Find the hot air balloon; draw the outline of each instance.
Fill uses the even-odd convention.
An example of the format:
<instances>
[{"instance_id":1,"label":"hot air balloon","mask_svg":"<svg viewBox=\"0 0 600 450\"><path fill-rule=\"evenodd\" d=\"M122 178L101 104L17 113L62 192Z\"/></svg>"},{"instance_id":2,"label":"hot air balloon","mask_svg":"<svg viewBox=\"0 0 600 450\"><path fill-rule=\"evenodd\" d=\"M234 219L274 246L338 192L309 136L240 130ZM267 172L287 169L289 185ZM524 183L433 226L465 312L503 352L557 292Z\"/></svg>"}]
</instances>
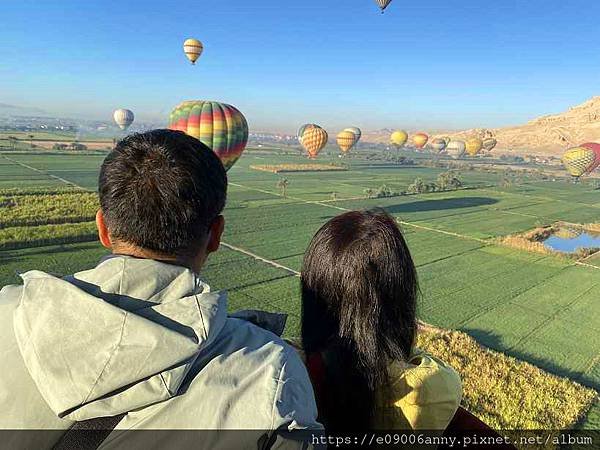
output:
<instances>
[{"instance_id":1,"label":"hot air balloon","mask_svg":"<svg viewBox=\"0 0 600 450\"><path fill-rule=\"evenodd\" d=\"M585 143L580 146L586 148L587 148L593 151L595 155L595 160L592 166L588 171L589 172L593 171L594 170L599 166L600 166L600 144L596 143Z\"/></svg>"},{"instance_id":2,"label":"hot air balloon","mask_svg":"<svg viewBox=\"0 0 600 450\"><path fill-rule=\"evenodd\" d=\"M497 144L497 140L494 138L488 137L483 140L482 147L487 151L492 151L495 147Z\"/></svg>"},{"instance_id":3,"label":"hot air balloon","mask_svg":"<svg viewBox=\"0 0 600 450\"><path fill-rule=\"evenodd\" d=\"M473 157L477 155L480 151L482 148L483 143L481 139L478 137L472 137L466 140L466 153Z\"/></svg>"},{"instance_id":4,"label":"hot air balloon","mask_svg":"<svg viewBox=\"0 0 600 450\"><path fill-rule=\"evenodd\" d=\"M393 0L375 0L375 1L381 10L382 14L384 11L391 2Z\"/></svg>"},{"instance_id":5,"label":"hot air balloon","mask_svg":"<svg viewBox=\"0 0 600 450\"><path fill-rule=\"evenodd\" d=\"M447 146L450 142L453 139L449 138L451 137L445 136L440 139L443 139L445 141L446 145Z\"/></svg>"},{"instance_id":6,"label":"hot air balloon","mask_svg":"<svg viewBox=\"0 0 600 450\"><path fill-rule=\"evenodd\" d=\"M302 136L302 145L308 153L309 158L314 159L318 154L325 146L328 140L328 135L326 131L318 125L314 125L314 126L306 128Z\"/></svg>"},{"instance_id":7,"label":"hot air balloon","mask_svg":"<svg viewBox=\"0 0 600 450\"><path fill-rule=\"evenodd\" d=\"M402 130L398 130L398 131L393 132L391 136L391 141L393 145L397 148L402 148L400 147L404 146L408 139L408 135L406 131Z\"/></svg>"},{"instance_id":8,"label":"hot air balloon","mask_svg":"<svg viewBox=\"0 0 600 450\"><path fill-rule=\"evenodd\" d=\"M432 149L438 153L442 152L446 147L447 145L445 140L441 138L436 138L431 141L430 145Z\"/></svg>"},{"instance_id":9,"label":"hot air balloon","mask_svg":"<svg viewBox=\"0 0 600 450\"><path fill-rule=\"evenodd\" d=\"M429 137L428 135L422 132L419 132L413 136L413 142L416 148L418 149L422 149L427 144Z\"/></svg>"},{"instance_id":10,"label":"hot air balloon","mask_svg":"<svg viewBox=\"0 0 600 450\"><path fill-rule=\"evenodd\" d=\"M180 130L200 140L217 154L226 170L230 169L240 157L246 146L248 138L248 124L242 113L233 106L219 102L199 100L195 101L186 101L174 108L169 117L169 128L173 130Z\"/></svg>"},{"instance_id":11,"label":"hot air balloon","mask_svg":"<svg viewBox=\"0 0 600 450\"><path fill-rule=\"evenodd\" d=\"M457 159L461 157L465 154L466 146L465 142L461 140L451 140L446 147L446 151L452 158Z\"/></svg>"},{"instance_id":12,"label":"hot air balloon","mask_svg":"<svg viewBox=\"0 0 600 450\"><path fill-rule=\"evenodd\" d=\"M362 134L362 131L357 127L350 127L343 130L344 131L349 131L353 133L356 137L355 145L358 143L361 138Z\"/></svg>"},{"instance_id":13,"label":"hot air balloon","mask_svg":"<svg viewBox=\"0 0 600 450\"><path fill-rule=\"evenodd\" d=\"M574 147L567 150L563 156L562 161L566 169L573 177L578 178L584 174L589 172L595 162L596 156L594 151L585 147Z\"/></svg>"},{"instance_id":14,"label":"hot air balloon","mask_svg":"<svg viewBox=\"0 0 600 450\"><path fill-rule=\"evenodd\" d=\"M348 131L344 130L337 135L337 143L343 153L348 152L355 144L357 140L356 135L352 131Z\"/></svg>"},{"instance_id":15,"label":"hot air balloon","mask_svg":"<svg viewBox=\"0 0 600 450\"><path fill-rule=\"evenodd\" d=\"M184 52L189 61L193 64L196 62L201 55L203 51L203 45L198 39L190 38L185 40L183 47Z\"/></svg>"},{"instance_id":16,"label":"hot air balloon","mask_svg":"<svg viewBox=\"0 0 600 450\"><path fill-rule=\"evenodd\" d=\"M297 136L298 141L302 144L302 136L305 130L308 128L317 126L317 125L309 123L301 126L298 131Z\"/></svg>"},{"instance_id":17,"label":"hot air balloon","mask_svg":"<svg viewBox=\"0 0 600 450\"><path fill-rule=\"evenodd\" d=\"M124 130L128 129L131 124L133 123L134 119L134 114L131 110L125 109L118 109L114 111L113 116L114 120L119 127Z\"/></svg>"}]
</instances>

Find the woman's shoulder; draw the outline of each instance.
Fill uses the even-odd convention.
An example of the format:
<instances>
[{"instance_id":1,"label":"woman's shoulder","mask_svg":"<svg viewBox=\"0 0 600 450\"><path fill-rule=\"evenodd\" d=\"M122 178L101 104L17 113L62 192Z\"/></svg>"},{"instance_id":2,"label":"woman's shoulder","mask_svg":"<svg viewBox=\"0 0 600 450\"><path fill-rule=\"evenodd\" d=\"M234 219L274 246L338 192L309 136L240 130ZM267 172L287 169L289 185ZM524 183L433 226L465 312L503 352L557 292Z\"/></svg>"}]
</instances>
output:
<instances>
[{"instance_id":1,"label":"woman's shoulder","mask_svg":"<svg viewBox=\"0 0 600 450\"><path fill-rule=\"evenodd\" d=\"M413 404L426 404L458 398L459 403L462 396L462 384L459 374L449 365L440 359L429 354L419 349L415 349L408 362L398 361L391 363L389 371L393 390L398 398L402 398Z\"/></svg>"}]
</instances>

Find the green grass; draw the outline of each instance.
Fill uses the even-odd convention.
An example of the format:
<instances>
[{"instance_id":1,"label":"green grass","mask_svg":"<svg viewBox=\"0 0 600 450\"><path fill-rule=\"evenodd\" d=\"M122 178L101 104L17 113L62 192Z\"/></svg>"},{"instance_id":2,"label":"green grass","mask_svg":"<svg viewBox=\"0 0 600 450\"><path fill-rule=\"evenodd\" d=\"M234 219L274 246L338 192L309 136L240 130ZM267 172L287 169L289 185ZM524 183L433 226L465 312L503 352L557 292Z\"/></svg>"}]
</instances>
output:
<instances>
[{"instance_id":1,"label":"green grass","mask_svg":"<svg viewBox=\"0 0 600 450\"><path fill-rule=\"evenodd\" d=\"M575 380L596 390L600 388L600 306L597 299L600 277L598 269L574 265L569 260L499 246L494 239L555 221L600 222L600 193L588 185L528 180L525 184L506 188L491 186L501 178L498 173L462 171L466 190L378 199L364 199L364 189L375 189L384 184L400 192L418 176L431 183L444 170L347 159L350 169L346 172L285 174L290 181L287 198L282 198L276 186L278 175L248 169L251 164L304 162L301 157L248 153L228 174L230 183L224 241L298 271L309 240L324 222L346 209L382 207L404 223L402 227L418 270L423 295L419 307L420 318L434 325L464 331L488 347L533 364L549 372ZM43 190L61 186L61 182L47 175L56 175L94 191L97 186L97 173L103 157L95 155L10 154L12 159L44 171L40 173L0 158L0 189L14 189L1 195L17 198L24 211L1 214L9 210L0 208L0 232L14 233L9 242L28 248L0 251L0 284L17 281L15 271L37 269L66 274L94 266L105 251L96 243L44 246L43 236L57 236L66 239L93 235L93 223L72 224L80 219L89 220L95 211L94 194L56 193L44 194ZM202 275L214 289L228 289L232 309L259 308L289 313L287 336L298 336L300 304L298 278L286 271L268 265L236 251L223 248L211 258ZM595 406L581 425L597 428L600 406ZM62 217L64 224L54 226L38 223L45 217ZM18 217L25 224L39 224L18 231L14 221ZM585 261L600 268L600 256ZM330 202L332 191L337 193L338 201ZM324 157L322 163L334 161L334 157ZM13 190L30 189L30 193Z\"/></svg>"}]
</instances>

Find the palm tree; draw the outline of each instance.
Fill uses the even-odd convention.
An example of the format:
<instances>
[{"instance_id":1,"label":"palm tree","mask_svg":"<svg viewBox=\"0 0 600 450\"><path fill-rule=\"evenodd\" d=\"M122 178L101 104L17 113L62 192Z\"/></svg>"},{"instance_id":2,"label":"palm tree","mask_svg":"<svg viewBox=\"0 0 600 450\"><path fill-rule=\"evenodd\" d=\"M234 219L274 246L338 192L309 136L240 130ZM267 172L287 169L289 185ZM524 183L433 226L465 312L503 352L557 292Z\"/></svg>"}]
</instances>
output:
<instances>
[{"instance_id":1,"label":"palm tree","mask_svg":"<svg viewBox=\"0 0 600 450\"><path fill-rule=\"evenodd\" d=\"M337 201L337 194L336 192L332 192L331 195L331 199L333 202Z\"/></svg>"},{"instance_id":2,"label":"palm tree","mask_svg":"<svg viewBox=\"0 0 600 450\"><path fill-rule=\"evenodd\" d=\"M28 135L28 136L30 140L30 147L33 148L33 140L35 136L31 134Z\"/></svg>"},{"instance_id":3,"label":"palm tree","mask_svg":"<svg viewBox=\"0 0 600 450\"><path fill-rule=\"evenodd\" d=\"M370 188L368 188L364 190L364 191L366 198L370 199L371 198L374 196L374 190Z\"/></svg>"},{"instance_id":4,"label":"palm tree","mask_svg":"<svg viewBox=\"0 0 600 450\"><path fill-rule=\"evenodd\" d=\"M287 196L287 189L289 185L289 181L288 179L284 177L279 179L276 185L277 188L281 190L281 194L285 199Z\"/></svg>"}]
</instances>

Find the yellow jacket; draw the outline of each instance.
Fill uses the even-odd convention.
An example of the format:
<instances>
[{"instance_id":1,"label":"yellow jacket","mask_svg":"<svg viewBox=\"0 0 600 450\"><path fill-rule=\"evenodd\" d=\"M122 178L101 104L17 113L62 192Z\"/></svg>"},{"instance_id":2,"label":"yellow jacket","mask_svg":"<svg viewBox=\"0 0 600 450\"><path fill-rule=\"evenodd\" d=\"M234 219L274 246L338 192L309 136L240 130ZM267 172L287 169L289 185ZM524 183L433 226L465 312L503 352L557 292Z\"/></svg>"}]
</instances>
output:
<instances>
[{"instance_id":1,"label":"yellow jacket","mask_svg":"<svg viewBox=\"0 0 600 450\"><path fill-rule=\"evenodd\" d=\"M390 374L391 384L378 393L378 401L379 407L376 414L374 427L378 429L433 430L444 430L450 422L459 406L462 398L462 386L459 374L443 361L416 348L408 363L397 361L390 364Z\"/></svg>"}]
</instances>

